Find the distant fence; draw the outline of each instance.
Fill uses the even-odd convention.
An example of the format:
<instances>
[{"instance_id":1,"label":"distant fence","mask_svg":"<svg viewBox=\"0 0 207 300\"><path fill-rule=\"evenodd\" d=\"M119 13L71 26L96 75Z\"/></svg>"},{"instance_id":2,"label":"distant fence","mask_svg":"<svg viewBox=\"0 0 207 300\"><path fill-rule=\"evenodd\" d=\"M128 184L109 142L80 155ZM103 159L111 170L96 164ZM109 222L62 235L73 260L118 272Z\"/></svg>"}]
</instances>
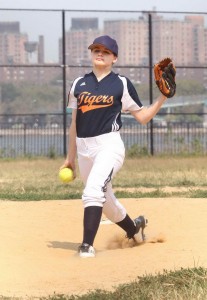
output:
<instances>
[{"instance_id":1,"label":"distant fence","mask_svg":"<svg viewBox=\"0 0 207 300\"><path fill-rule=\"evenodd\" d=\"M176 67L177 92L173 99L166 102L160 112L165 114L165 118L160 118L161 122L152 121L144 127L131 120L124 120L121 133L127 149L133 153L148 153L153 155L166 154L192 154L197 153L206 154L207 150L206 134L207 114L207 41L206 29L207 19L207 12L179 12L145 11L58 10L30 9L0 9L1 14L0 31L2 42L0 54L0 157L35 156L45 156L66 155L68 140L68 123L70 119L67 113L67 96L73 79L91 71L90 53L87 49L89 44L97 35L108 34L116 38L119 45L119 60L114 66L114 72L127 76L133 83L144 105L152 105L158 90L154 82L153 69L154 63L166 56L172 57ZM13 40L14 30L19 34ZM180 118L169 118L173 115L180 115ZM11 46L12 51L8 51L8 41ZM191 114L192 119L186 118ZM12 38L8 39L10 33ZM15 45L12 44L15 39Z\"/></svg>"},{"instance_id":2,"label":"distant fence","mask_svg":"<svg viewBox=\"0 0 207 300\"><path fill-rule=\"evenodd\" d=\"M124 120L121 134L127 150L132 155L151 154L152 151L154 155L166 155L191 154L207 154L207 128L201 123L192 123L188 122L178 123L174 123L160 124L154 123L153 128L153 135L151 135L152 129L150 124L143 126L139 124L131 119L127 120ZM12 157L37 156L45 156L52 157L64 155L63 143L64 135L64 130L63 126L56 123L48 124L44 124L31 126L26 123L16 123L8 125L8 124L0 123L0 158Z\"/></svg>"}]
</instances>

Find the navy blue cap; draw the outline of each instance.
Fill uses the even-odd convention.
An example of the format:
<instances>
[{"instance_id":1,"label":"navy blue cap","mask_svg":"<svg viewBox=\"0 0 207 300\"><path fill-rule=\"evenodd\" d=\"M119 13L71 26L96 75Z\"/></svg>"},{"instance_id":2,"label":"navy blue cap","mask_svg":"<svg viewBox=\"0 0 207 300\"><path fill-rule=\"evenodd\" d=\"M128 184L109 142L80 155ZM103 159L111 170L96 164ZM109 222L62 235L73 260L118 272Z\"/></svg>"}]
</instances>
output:
<instances>
[{"instance_id":1,"label":"navy blue cap","mask_svg":"<svg viewBox=\"0 0 207 300\"><path fill-rule=\"evenodd\" d=\"M113 39L107 35L105 35L103 36L98 37L93 41L93 45L92 43L88 48L88 49L92 49L96 47L97 46L103 46L109 50L114 53L115 56L118 56L118 46L116 40Z\"/></svg>"}]
</instances>

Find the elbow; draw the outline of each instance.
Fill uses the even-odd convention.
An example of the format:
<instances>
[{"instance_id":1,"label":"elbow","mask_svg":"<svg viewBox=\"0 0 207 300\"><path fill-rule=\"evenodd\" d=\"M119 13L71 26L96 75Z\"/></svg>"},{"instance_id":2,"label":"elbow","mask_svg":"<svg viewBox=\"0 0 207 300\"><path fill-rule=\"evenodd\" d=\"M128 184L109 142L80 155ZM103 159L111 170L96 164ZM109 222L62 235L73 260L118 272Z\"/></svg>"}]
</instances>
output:
<instances>
[{"instance_id":1,"label":"elbow","mask_svg":"<svg viewBox=\"0 0 207 300\"><path fill-rule=\"evenodd\" d=\"M146 121L141 122L142 125L145 125L149 122Z\"/></svg>"},{"instance_id":2,"label":"elbow","mask_svg":"<svg viewBox=\"0 0 207 300\"><path fill-rule=\"evenodd\" d=\"M139 111L133 114L133 115L138 122L142 125L146 125L150 120L150 118L146 112L146 111L147 110L143 109Z\"/></svg>"},{"instance_id":3,"label":"elbow","mask_svg":"<svg viewBox=\"0 0 207 300\"><path fill-rule=\"evenodd\" d=\"M143 118L138 121L142 124L140 125L145 125L150 121L148 119L144 118Z\"/></svg>"}]
</instances>

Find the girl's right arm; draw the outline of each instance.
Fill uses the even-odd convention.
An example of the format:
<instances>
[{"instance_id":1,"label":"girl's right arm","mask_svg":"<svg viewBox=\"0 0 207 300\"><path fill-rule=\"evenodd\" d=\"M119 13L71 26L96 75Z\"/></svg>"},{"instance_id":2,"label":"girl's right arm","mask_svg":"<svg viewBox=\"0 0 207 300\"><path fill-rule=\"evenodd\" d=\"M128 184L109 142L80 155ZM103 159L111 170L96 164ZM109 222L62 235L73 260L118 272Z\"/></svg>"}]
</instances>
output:
<instances>
[{"instance_id":1,"label":"girl's right arm","mask_svg":"<svg viewBox=\"0 0 207 300\"><path fill-rule=\"evenodd\" d=\"M64 164L59 168L61 169L67 167L72 169L74 173L74 177L76 177L76 167L75 163L77 151L76 144L76 135L77 137L76 130L76 119L77 111L78 110L74 109L72 111L72 119L71 124L69 130L69 140L68 149L68 153L65 160Z\"/></svg>"}]
</instances>

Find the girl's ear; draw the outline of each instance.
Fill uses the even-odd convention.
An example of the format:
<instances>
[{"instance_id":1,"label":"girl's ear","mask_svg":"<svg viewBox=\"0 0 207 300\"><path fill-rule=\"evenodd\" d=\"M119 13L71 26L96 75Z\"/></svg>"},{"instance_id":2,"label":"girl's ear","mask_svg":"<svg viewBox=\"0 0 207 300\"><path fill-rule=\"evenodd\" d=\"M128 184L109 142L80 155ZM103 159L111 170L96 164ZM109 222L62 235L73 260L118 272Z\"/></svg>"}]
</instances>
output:
<instances>
[{"instance_id":1,"label":"girl's ear","mask_svg":"<svg viewBox=\"0 0 207 300\"><path fill-rule=\"evenodd\" d=\"M117 62L118 59L117 56L114 56L113 64Z\"/></svg>"}]
</instances>

